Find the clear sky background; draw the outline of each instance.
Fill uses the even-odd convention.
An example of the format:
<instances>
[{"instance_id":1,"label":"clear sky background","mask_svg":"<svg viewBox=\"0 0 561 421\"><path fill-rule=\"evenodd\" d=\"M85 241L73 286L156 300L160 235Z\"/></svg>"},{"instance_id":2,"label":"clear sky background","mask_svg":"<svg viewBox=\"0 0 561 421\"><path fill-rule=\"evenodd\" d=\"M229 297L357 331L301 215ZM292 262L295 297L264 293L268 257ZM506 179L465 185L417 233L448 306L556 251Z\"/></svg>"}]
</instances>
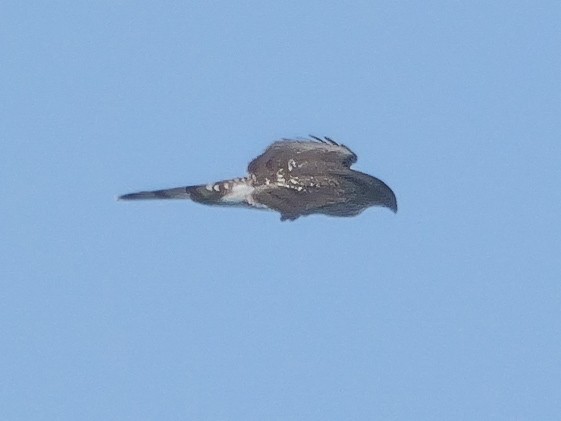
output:
<instances>
[{"instance_id":1,"label":"clear sky background","mask_svg":"<svg viewBox=\"0 0 561 421\"><path fill-rule=\"evenodd\" d=\"M5 420L414 420L559 419L561 407L561 9L559 1L108 1L3 2L0 8L0 194L0 410ZM382 178L395 190L400 209L396 215L385 209L370 209L355 218L308 217L281 223L276 213L206 207L185 201L129 203L115 201L116 195L138 190L197 184L244 175L247 163L277 138L312 134L330 136L350 146L360 156L356 168Z\"/></svg>"}]
</instances>

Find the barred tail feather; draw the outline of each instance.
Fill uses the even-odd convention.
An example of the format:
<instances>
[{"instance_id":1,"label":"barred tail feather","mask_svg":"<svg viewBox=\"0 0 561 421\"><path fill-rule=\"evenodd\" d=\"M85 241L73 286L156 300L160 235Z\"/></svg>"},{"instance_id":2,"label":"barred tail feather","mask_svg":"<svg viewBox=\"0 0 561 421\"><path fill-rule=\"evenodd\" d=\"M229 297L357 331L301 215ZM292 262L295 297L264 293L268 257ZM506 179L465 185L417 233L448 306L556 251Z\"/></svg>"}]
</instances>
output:
<instances>
[{"instance_id":1,"label":"barred tail feather","mask_svg":"<svg viewBox=\"0 0 561 421\"><path fill-rule=\"evenodd\" d=\"M118 197L119 200L142 200L165 199L189 199L196 202L208 205L229 206L250 206L248 199L254 189L247 177L221 181L205 185L198 185L159 190L151 191L144 191L126 194Z\"/></svg>"},{"instance_id":2,"label":"barred tail feather","mask_svg":"<svg viewBox=\"0 0 561 421\"><path fill-rule=\"evenodd\" d=\"M151 191L144 191L126 194L118 197L119 200L143 200L166 199L191 199L191 193L201 186L187 186L185 187L181 187L166 189Z\"/></svg>"}]
</instances>

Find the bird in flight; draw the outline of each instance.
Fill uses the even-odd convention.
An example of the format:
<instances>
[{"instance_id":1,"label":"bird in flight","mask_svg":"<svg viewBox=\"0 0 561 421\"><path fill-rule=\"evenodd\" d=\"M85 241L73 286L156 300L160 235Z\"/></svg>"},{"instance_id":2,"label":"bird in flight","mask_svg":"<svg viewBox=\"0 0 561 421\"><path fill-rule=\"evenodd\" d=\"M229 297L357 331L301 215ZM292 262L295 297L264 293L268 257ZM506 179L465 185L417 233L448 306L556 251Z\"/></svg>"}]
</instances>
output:
<instances>
[{"instance_id":1,"label":"bird in flight","mask_svg":"<svg viewBox=\"0 0 561 421\"><path fill-rule=\"evenodd\" d=\"M170 199L188 199L205 205L235 206L276 211L280 213L282 220L294 220L302 216L317 214L342 217L356 216L370 206L386 207L397 213L397 203L395 194L384 182L377 178L350 168L357 160L357 155L346 146L327 137L321 138L311 135L309 139L285 139L274 142L263 153L249 163L247 176L204 185L197 185L150 191L144 191L122 195L119 200Z\"/></svg>"}]
</instances>

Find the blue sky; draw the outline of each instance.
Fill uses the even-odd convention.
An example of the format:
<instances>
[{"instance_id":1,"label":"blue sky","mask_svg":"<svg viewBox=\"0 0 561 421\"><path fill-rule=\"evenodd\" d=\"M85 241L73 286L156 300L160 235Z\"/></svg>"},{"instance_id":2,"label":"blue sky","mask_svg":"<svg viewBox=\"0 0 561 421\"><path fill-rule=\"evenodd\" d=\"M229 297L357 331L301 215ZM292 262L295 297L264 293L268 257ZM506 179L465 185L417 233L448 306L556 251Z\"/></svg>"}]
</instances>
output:
<instances>
[{"instance_id":1,"label":"blue sky","mask_svg":"<svg viewBox=\"0 0 561 421\"><path fill-rule=\"evenodd\" d=\"M58 1L54 2L4 2L0 9L1 64L0 185L2 216L0 220L0 406L6 420L315 420L556 419L561 411L561 63L561 6L555 1L358 1L202 2ZM328 135L350 146L360 156L356 168L382 178L395 190L400 209L397 215L383 209L370 209L356 218L305 217L292 223L280 222L278 214L206 207L184 201L120 203L114 197L131 191L203 183L244 175L247 163L277 137Z\"/></svg>"}]
</instances>

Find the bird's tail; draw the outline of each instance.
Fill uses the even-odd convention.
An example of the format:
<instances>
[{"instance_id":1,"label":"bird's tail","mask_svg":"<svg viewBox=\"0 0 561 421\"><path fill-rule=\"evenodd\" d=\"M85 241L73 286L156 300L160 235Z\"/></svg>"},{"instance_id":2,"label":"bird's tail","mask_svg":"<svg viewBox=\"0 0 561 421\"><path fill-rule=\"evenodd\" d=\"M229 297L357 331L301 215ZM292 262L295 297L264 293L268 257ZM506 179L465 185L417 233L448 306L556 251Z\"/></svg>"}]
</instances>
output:
<instances>
[{"instance_id":1,"label":"bird's tail","mask_svg":"<svg viewBox=\"0 0 561 421\"><path fill-rule=\"evenodd\" d=\"M222 181L210 184L189 186L150 191L144 191L126 194L118 197L119 200L136 200L171 199L189 199L196 202L209 205L234 206L242 206L247 205L247 196L253 188L248 177L244 177Z\"/></svg>"},{"instance_id":2,"label":"bird's tail","mask_svg":"<svg viewBox=\"0 0 561 421\"><path fill-rule=\"evenodd\" d=\"M162 199L190 199L192 193L203 186L187 186L185 187L181 187L166 189L150 191L144 191L126 194L118 197L119 200L139 200Z\"/></svg>"}]
</instances>

